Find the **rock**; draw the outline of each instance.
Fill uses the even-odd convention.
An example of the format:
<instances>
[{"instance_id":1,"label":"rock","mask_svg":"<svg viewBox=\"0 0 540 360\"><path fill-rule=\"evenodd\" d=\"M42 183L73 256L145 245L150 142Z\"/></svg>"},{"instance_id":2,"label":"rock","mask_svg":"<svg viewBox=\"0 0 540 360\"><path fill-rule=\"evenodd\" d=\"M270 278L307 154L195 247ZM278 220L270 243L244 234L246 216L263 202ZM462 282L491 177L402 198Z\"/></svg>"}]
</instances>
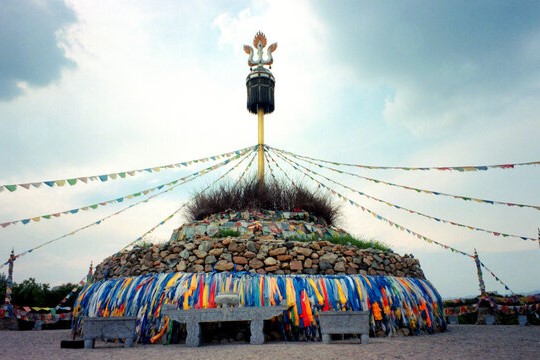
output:
<instances>
[{"instance_id":1,"label":"rock","mask_svg":"<svg viewBox=\"0 0 540 360\"><path fill-rule=\"evenodd\" d=\"M334 270L337 272L345 272L346 268L346 264L343 262L337 262L334 266Z\"/></svg>"},{"instance_id":2,"label":"rock","mask_svg":"<svg viewBox=\"0 0 540 360\"><path fill-rule=\"evenodd\" d=\"M204 260L205 264L214 264L217 260L215 256L213 255L208 255Z\"/></svg>"},{"instance_id":3,"label":"rock","mask_svg":"<svg viewBox=\"0 0 540 360\"><path fill-rule=\"evenodd\" d=\"M214 265L214 269L217 271L229 271L233 269L234 268L234 264L225 260L220 260Z\"/></svg>"},{"instance_id":4,"label":"rock","mask_svg":"<svg viewBox=\"0 0 540 360\"><path fill-rule=\"evenodd\" d=\"M208 253L205 251L197 249L196 249L192 251L194 252L193 253L197 258L202 259L206 257Z\"/></svg>"},{"instance_id":5,"label":"rock","mask_svg":"<svg viewBox=\"0 0 540 360\"><path fill-rule=\"evenodd\" d=\"M333 265L326 261L319 261L318 265L321 270L324 271L329 269L333 269Z\"/></svg>"},{"instance_id":6,"label":"rock","mask_svg":"<svg viewBox=\"0 0 540 360\"><path fill-rule=\"evenodd\" d=\"M308 259L305 259L304 264L303 263L304 268L311 268L313 264L313 262L310 258L306 258Z\"/></svg>"},{"instance_id":7,"label":"rock","mask_svg":"<svg viewBox=\"0 0 540 360\"><path fill-rule=\"evenodd\" d=\"M197 273L199 272L203 272L204 270L204 266L200 264L195 264L191 266L186 270L189 272Z\"/></svg>"},{"instance_id":8,"label":"rock","mask_svg":"<svg viewBox=\"0 0 540 360\"><path fill-rule=\"evenodd\" d=\"M239 256L234 256L232 259L232 260L235 264L244 265L248 263L248 261L245 257Z\"/></svg>"},{"instance_id":9,"label":"rock","mask_svg":"<svg viewBox=\"0 0 540 360\"><path fill-rule=\"evenodd\" d=\"M238 243L235 241L231 241L231 242L228 247L228 250L233 253L235 252L238 253L244 252L246 250L246 246L244 244Z\"/></svg>"},{"instance_id":10,"label":"rock","mask_svg":"<svg viewBox=\"0 0 540 360\"><path fill-rule=\"evenodd\" d=\"M256 258L249 260L249 266L254 269L258 269L263 267L264 265L264 263L258 259Z\"/></svg>"},{"instance_id":11,"label":"rock","mask_svg":"<svg viewBox=\"0 0 540 360\"><path fill-rule=\"evenodd\" d=\"M208 254L213 255L217 257L218 257L222 254L224 249L222 248L215 248L210 250L209 249Z\"/></svg>"},{"instance_id":12,"label":"rock","mask_svg":"<svg viewBox=\"0 0 540 360\"><path fill-rule=\"evenodd\" d=\"M313 252L311 249L302 247L298 247L298 249L296 251L297 253L306 257L310 257Z\"/></svg>"},{"instance_id":13,"label":"rock","mask_svg":"<svg viewBox=\"0 0 540 360\"><path fill-rule=\"evenodd\" d=\"M256 245L255 242L251 241L247 241L246 246L247 250L253 253L257 253L258 250Z\"/></svg>"},{"instance_id":14,"label":"rock","mask_svg":"<svg viewBox=\"0 0 540 360\"><path fill-rule=\"evenodd\" d=\"M277 248L269 250L268 254L271 256L276 256L286 254L287 250L287 248L285 247L281 247Z\"/></svg>"},{"instance_id":15,"label":"rock","mask_svg":"<svg viewBox=\"0 0 540 360\"><path fill-rule=\"evenodd\" d=\"M303 269L303 265L301 261L296 260L292 260L294 261L291 261L289 266L291 271L301 271Z\"/></svg>"},{"instance_id":16,"label":"rock","mask_svg":"<svg viewBox=\"0 0 540 360\"><path fill-rule=\"evenodd\" d=\"M222 253L220 257L220 258L230 262L231 260L232 262L232 255L229 253Z\"/></svg>"},{"instance_id":17,"label":"rock","mask_svg":"<svg viewBox=\"0 0 540 360\"><path fill-rule=\"evenodd\" d=\"M292 255L285 254L283 255L278 255L277 258L278 260L283 262L284 261L289 261L293 259Z\"/></svg>"},{"instance_id":18,"label":"rock","mask_svg":"<svg viewBox=\"0 0 540 360\"><path fill-rule=\"evenodd\" d=\"M255 257L258 255L255 253L250 251L246 251L244 254L244 256L245 258L250 259Z\"/></svg>"},{"instance_id":19,"label":"rock","mask_svg":"<svg viewBox=\"0 0 540 360\"><path fill-rule=\"evenodd\" d=\"M280 268L276 265L272 266L268 266L264 268L267 273L271 273L276 271Z\"/></svg>"},{"instance_id":20,"label":"rock","mask_svg":"<svg viewBox=\"0 0 540 360\"><path fill-rule=\"evenodd\" d=\"M181 260L176 266L176 271L180 272L184 272L186 270L187 266L186 262L183 260Z\"/></svg>"},{"instance_id":21,"label":"rock","mask_svg":"<svg viewBox=\"0 0 540 360\"><path fill-rule=\"evenodd\" d=\"M178 259L177 258L177 254L173 254L175 253L169 255L164 258L164 261L168 263L169 262L172 260Z\"/></svg>"},{"instance_id":22,"label":"rock","mask_svg":"<svg viewBox=\"0 0 540 360\"><path fill-rule=\"evenodd\" d=\"M189 251L191 251L196 248L196 245L193 243L186 243L185 245L185 249Z\"/></svg>"},{"instance_id":23,"label":"rock","mask_svg":"<svg viewBox=\"0 0 540 360\"><path fill-rule=\"evenodd\" d=\"M327 263L333 264L335 263L338 257L338 255L331 253L327 253L320 257L320 261L329 262Z\"/></svg>"},{"instance_id":24,"label":"rock","mask_svg":"<svg viewBox=\"0 0 540 360\"><path fill-rule=\"evenodd\" d=\"M200 245L198 246L198 250L203 251L208 253L212 248L212 242L210 241L202 241Z\"/></svg>"},{"instance_id":25,"label":"rock","mask_svg":"<svg viewBox=\"0 0 540 360\"><path fill-rule=\"evenodd\" d=\"M187 260L189 258L190 254L188 250L186 249L185 249L181 252L180 252L179 256L185 260Z\"/></svg>"}]
</instances>

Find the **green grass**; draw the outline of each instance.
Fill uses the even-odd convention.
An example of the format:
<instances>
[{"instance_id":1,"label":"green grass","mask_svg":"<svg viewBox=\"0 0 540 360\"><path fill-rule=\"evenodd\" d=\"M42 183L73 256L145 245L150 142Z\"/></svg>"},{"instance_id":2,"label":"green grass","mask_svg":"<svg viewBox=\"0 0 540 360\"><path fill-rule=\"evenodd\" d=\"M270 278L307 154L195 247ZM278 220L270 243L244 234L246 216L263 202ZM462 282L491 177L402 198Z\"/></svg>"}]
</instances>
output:
<instances>
[{"instance_id":1,"label":"green grass","mask_svg":"<svg viewBox=\"0 0 540 360\"><path fill-rule=\"evenodd\" d=\"M144 240L139 241L141 242L136 243L136 246L143 248L148 248L153 246L153 244L152 242L148 242Z\"/></svg>"},{"instance_id":2,"label":"green grass","mask_svg":"<svg viewBox=\"0 0 540 360\"><path fill-rule=\"evenodd\" d=\"M376 240L370 239L359 239L349 235L340 236L329 238L319 238L315 236L311 237L312 238L306 237L297 237L289 238L288 241L293 241L308 242L316 240L323 240L328 241L334 244L347 245L351 245L356 247L360 249L370 249L368 248L379 250L385 252L393 252L392 249L382 242Z\"/></svg>"},{"instance_id":3,"label":"green grass","mask_svg":"<svg viewBox=\"0 0 540 360\"><path fill-rule=\"evenodd\" d=\"M240 236L240 232L235 230L224 228L226 229L221 229L220 232L219 232L212 237L216 238L232 237L236 237Z\"/></svg>"}]
</instances>

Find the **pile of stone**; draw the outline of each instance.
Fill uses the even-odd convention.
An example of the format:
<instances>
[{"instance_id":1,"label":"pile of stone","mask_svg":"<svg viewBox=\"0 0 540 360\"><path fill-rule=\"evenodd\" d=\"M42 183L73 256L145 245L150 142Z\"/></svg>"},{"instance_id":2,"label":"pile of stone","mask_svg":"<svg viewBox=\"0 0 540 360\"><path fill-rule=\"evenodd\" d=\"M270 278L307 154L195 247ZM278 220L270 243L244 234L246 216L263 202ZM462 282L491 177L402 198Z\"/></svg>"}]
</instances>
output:
<instances>
[{"instance_id":1,"label":"pile of stone","mask_svg":"<svg viewBox=\"0 0 540 360\"><path fill-rule=\"evenodd\" d=\"M330 240L348 235L344 230L327 224L324 220L304 211L287 212L266 210L260 211L227 211L212 215L202 220L188 223L173 231L170 241L162 244L145 244L136 246L131 250L116 254L106 259L95 268L95 279L135 276L151 273L178 272L247 271L262 274L319 274L323 275L346 274L379 275L424 278L419 262L411 255L401 256L391 251L385 252L373 249L360 249L352 245L343 245L333 244Z\"/></svg>"},{"instance_id":2,"label":"pile of stone","mask_svg":"<svg viewBox=\"0 0 540 360\"><path fill-rule=\"evenodd\" d=\"M351 245L337 245L325 240L304 242L296 241L252 239L246 240L232 237L220 238L212 238L202 235L190 240L170 241L166 243L146 246L137 246L130 251L113 255L97 266L95 272L95 279L135 276L150 273L177 272L246 271L262 274L323 274L327 275L338 274L388 275L404 277L425 278L419 263L412 255L401 256L395 253L371 249L359 249Z\"/></svg>"}]
</instances>

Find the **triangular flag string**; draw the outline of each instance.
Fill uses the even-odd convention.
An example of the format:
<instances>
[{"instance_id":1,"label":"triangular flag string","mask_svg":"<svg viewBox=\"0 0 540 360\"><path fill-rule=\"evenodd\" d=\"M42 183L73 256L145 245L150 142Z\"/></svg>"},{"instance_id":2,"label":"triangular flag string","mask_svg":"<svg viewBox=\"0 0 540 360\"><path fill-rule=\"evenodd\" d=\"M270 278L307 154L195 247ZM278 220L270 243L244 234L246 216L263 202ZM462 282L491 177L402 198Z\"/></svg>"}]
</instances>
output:
<instances>
[{"instance_id":1,"label":"triangular flag string","mask_svg":"<svg viewBox=\"0 0 540 360\"><path fill-rule=\"evenodd\" d=\"M292 168L304 175L316 183L321 187L336 196L341 200L349 204L361 209L363 211L368 213L374 217L378 220L384 222L390 226L402 231L406 232L411 235L426 242L431 244L435 244L447 250L466 256L473 258L474 256L465 252L444 244L436 241L413 231L380 215L369 209L359 204L351 199L328 187L328 186L312 177L312 176L304 172L293 164L289 164Z\"/></svg>"},{"instance_id":2,"label":"triangular flag string","mask_svg":"<svg viewBox=\"0 0 540 360\"><path fill-rule=\"evenodd\" d=\"M134 176L139 173L146 172L151 173L158 172L163 169L169 169L181 167L187 167L200 162L213 161L222 157L229 158L235 155L237 155L253 148L252 146L217 155L215 155L199 159L181 162L173 164L158 166L135 170L128 170L114 173L81 177L65 179L52 180L29 183L16 184L0 185L0 193L5 189L10 192L14 192L19 188L23 188L29 190L31 185L35 188L39 188L42 183L50 187L61 187L66 185L66 181L71 186L75 186L79 181L86 183L89 181L96 181L105 182L109 180L115 180L119 178L123 179L126 178L126 174L130 176Z\"/></svg>"},{"instance_id":3,"label":"triangular flag string","mask_svg":"<svg viewBox=\"0 0 540 360\"><path fill-rule=\"evenodd\" d=\"M476 231L484 232L497 237L501 236L506 237L512 237L524 240L536 241L536 239L531 237L503 233L463 224L441 218L437 218L411 209L394 204L370 195L340 183L327 177L304 166L287 157L286 155L277 153L275 154L286 161L291 162L305 170L315 175L360 195L394 208L414 214L439 222Z\"/></svg>"},{"instance_id":4,"label":"triangular flag string","mask_svg":"<svg viewBox=\"0 0 540 360\"><path fill-rule=\"evenodd\" d=\"M356 174L340 170L310 161L303 158L292 153L280 150L272 147L266 146L268 148L281 153L286 154L319 167L324 168L342 174L352 176L375 183L396 187L416 192L439 196L449 197L466 201L474 201L480 203L495 205L516 206L514 207L532 208L540 211L540 205L532 205L499 201L468 197L441 192L423 189L406 186L381 180L363 176Z\"/></svg>"},{"instance_id":5,"label":"triangular flag string","mask_svg":"<svg viewBox=\"0 0 540 360\"><path fill-rule=\"evenodd\" d=\"M513 169L522 166L533 166L540 165L540 161L504 164L486 165L464 166L455 166L433 167L410 167L388 166L376 166L357 164L346 163L323 160L297 154L280 149L271 147L267 145L266 146L281 152L284 152L292 156L339 166L344 166L375 170L395 170L418 171L438 170L441 171L456 171L460 172L481 171L486 171L490 169Z\"/></svg>"},{"instance_id":6,"label":"triangular flag string","mask_svg":"<svg viewBox=\"0 0 540 360\"><path fill-rule=\"evenodd\" d=\"M509 291L514 295L516 294L497 276L488 268L483 264L483 262L478 260L481 266L488 272L489 272L492 277L498 282L503 285L505 289Z\"/></svg>"},{"instance_id":7,"label":"triangular flag string","mask_svg":"<svg viewBox=\"0 0 540 360\"><path fill-rule=\"evenodd\" d=\"M154 231L159 227L163 225L171 219L189 204L189 200L181 206L172 213L166 218L140 236L136 239L125 246L117 253L119 253L130 247L132 245L143 240L145 237ZM245 161L249 156L249 152L234 166L214 181L204 189L198 193L199 195L203 193L216 184L229 174ZM256 152L254 152L251 160L246 167L250 168L252 162L256 155Z\"/></svg>"},{"instance_id":8,"label":"triangular flag string","mask_svg":"<svg viewBox=\"0 0 540 360\"><path fill-rule=\"evenodd\" d=\"M145 203L154 198L158 196L171 191L180 186L197 178L199 177L197 176L177 184L167 189L150 196L148 198L141 200L107 216L104 217L96 221L79 228L69 233L45 242L35 247L21 253L16 256L20 257L32 252L54 242L75 234L81 231L96 225L100 224L106 220L140 204ZM242 155L236 155L232 158L224 161L221 166L225 165L231 162L239 159ZM195 172L201 176L208 173L218 168L213 165L210 169L210 171L204 172ZM6 263L0 265L0 269L7 265L7 261Z\"/></svg>"},{"instance_id":9,"label":"triangular flag string","mask_svg":"<svg viewBox=\"0 0 540 360\"><path fill-rule=\"evenodd\" d=\"M62 215L77 214L81 210L97 209L100 206L105 206L114 203L120 203L127 199L131 199L139 196L148 194L155 191L160 190L164 187L169 187L173 186L180 181L186 180L203 172L208 171L221 166L227 163L227 160L224 161L202 170L199 172L193 173L184 177L176 179L170 182L166 183L147 189L143 190L117 198L90 205L86 205L79 208L54 213L55 218ZM29 219L35 222L38 222L42 219L50 219L53 214L47 214L39 216L25 219L21 219L2 223L0 223L0 227L5 228L10 225L14 225L18 223L26 224L30 223ZM247 150L242 150L238 153L242 155L252 151L256 148L254 147Z\"/></svg>"}]
</instances>

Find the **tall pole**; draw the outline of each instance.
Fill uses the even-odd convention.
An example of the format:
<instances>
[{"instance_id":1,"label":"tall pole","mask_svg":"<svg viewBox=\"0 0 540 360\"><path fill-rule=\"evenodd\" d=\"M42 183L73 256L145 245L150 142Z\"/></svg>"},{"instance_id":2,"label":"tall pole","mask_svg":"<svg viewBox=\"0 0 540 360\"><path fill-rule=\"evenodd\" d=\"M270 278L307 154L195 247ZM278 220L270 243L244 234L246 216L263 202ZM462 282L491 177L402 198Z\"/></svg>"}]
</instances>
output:
<instances>
[{"instance_id":1,"label":"tall pole","mask_svg":"<svg viewBox=\"0 0 540 360\"><path fill-rule=\"evenodd\" d=\"M264 185L264 108L259 108L257 113L258 115L258 182L261 187L265 186Z\"/></svg>"},{"instance_id":2,"label":"tall pole","mask_svg":"<svg viewBox=\"0 0 540 360\"><path fill-rule=\"evenodd\" d=\"M263 50L267 44L267 40L265 35L259 31L255 36L253 40L253 47L244 44L244 51L249 55L248 64L250 67L250 72L246 80L247 94L247 108L250 113L257 114L258 120L258 169L257 176L259 187L264 187L264 114L269 114L273 112L275 107L274 94L274 90L275 80L270 70L265 68L267 65L270 69L273 62L272 54L277 48L277 43L272 44L266 49L267 57L264 59Z\"/></svg>"},{"instance_id":3,"label":"tall pole","mask_svg":"<svg viewBox=\"0 0 540 360\"><path fill-rule=\"evenodd\" d=\"M481 297L485 297L486 294L485 285L481 268L481 264L476 249L474 249L474 258L477 269L477 273L479 282L479 286L481 294Z\"/></svg>"},{"instance_id":4,"label":"tall pole","mask_svg":"<svg viewBox=\"0 0 540 360\"><path fill-rule=\"evenodd\" d=\"M6 287L5 301L5 305L11 306L11 298L13 282L13 274L14 262L16 258L15 254L14 253L14 249L12 249L10 257L8 261L8 277Z\"/></svg>"}]
</instances>

